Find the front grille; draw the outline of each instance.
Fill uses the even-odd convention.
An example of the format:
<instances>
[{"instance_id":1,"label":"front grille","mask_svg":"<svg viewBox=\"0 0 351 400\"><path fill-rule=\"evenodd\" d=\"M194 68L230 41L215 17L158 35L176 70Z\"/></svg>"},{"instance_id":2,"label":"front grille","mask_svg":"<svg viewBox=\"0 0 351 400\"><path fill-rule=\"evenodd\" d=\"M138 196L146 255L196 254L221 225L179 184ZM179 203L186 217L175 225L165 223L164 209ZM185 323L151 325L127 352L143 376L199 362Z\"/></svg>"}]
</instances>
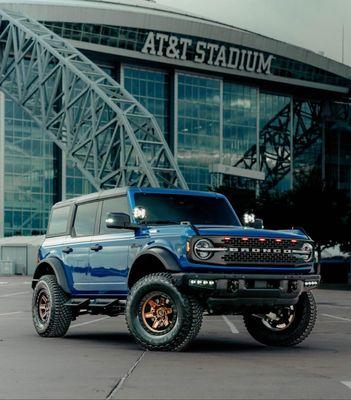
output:
<instances>
[{"instance_id":1,"label":"front grille","mask_svg":"<svg viewBox=\"0 0 351 400\"><path fill-rule=\"evenodd\" d=\"M227 248L227 251L218 253L225 264L237 263L252 264L260 264L264 263L271 264L295 264L302 261L291 251L295 250L300 250L304 242L302 241L294 241L286 239L273 239L232 237L228 239L221 239L215 243L215 247Z\"/></svg>"},{"instance_id":2,"label":"front grille","mask_svg":"<svg viewBox=\"0 0 351 400\"><path fill-rule=\"evenodd\" d=\"M243 265L254 266L258 265L285 266L294 267L311 264L313 261L313 241L306 239L298 239L300 240L281 238L248 237L234 236L195 236L191 238L190 246L189 257L193 262L205 264L221 265L228 266ZM207 241L207 247L203 244L198 244Z\"/></svg>"}]
</instances>

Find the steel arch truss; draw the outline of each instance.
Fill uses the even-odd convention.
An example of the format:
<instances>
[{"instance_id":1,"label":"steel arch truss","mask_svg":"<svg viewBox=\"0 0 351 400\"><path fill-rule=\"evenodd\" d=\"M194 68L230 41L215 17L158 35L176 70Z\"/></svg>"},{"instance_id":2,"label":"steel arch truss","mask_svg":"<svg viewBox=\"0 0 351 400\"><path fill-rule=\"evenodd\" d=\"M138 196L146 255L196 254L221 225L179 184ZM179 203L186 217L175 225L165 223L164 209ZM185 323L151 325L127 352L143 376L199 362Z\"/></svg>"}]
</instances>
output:
<instances>
[{"instance_id":1,"label":"steel arch truss","mask_svg":"<svg viewBox=\"0 0 351 400\"><path fill-rule=\"evenodd\" d=\"M44 134L48 134L53 140L74 162L84 175L97 189L121 186L188 187L154 117L118 83L67 42L36 21L18 13L0 10L0 88L29 114L40 126Z\"/></svg>"},{"instance_id":2,"label":"steel arch truss","mask_svg":"<svg viewBox=\"0 0 351 400\"><path fill-rule=\"evenodd\" d=\"M259 170L265 172L266 176L265 181L260 185L264 189L273 189L291 170L291 161L292 157L296 158L302 155L305 151L322 137L322 126L321 103L307 100L294 99L292 105L290 102L279 111L271 120L266 123L260 131L259 140L260 157L259 164ZM234 166L249 169L253 169L257 163L257 148L255 144L244 155ZM291 135L291 129L293 129L293 135ZM290 115L293 109L293 116Z\"/></svg>"}]
</instances>

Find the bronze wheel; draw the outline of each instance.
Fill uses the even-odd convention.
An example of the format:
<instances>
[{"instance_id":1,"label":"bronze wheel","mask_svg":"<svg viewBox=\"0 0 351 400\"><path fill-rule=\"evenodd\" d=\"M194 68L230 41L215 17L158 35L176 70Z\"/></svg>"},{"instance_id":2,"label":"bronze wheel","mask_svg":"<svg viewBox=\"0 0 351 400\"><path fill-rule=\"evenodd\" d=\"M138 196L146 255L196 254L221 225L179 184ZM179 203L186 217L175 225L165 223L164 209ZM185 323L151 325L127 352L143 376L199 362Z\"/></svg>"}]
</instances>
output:
<instances>
[{"instance_id":1,"label":"bronze wheel","mask_svg":"<svg viewBox=\"0 0 351 400\"><path fill-rule=\"evenodd\" d=\"M295 317L295 313L294 306L283 308L267 314L262 317L262 323L269 329L273 331L282 331L290 327L293 322Z\"/></svg>"},{"instance_id":2,"label":"bronze wheel","mask_svg":"<svg viewBox=\"0 0 351 400\"><path fill-rule=\"evenodd\" d=\"M161 334L169 331L174 325L176 318L177 313L173 302L171 298L166 294L158 291L159 292L153 292L147 295L142 299L141 316L143 322L146 328L150 331L157 334Z\"/></svg>"},{"instance_id":3,"label":"bronze wheel","mask_svg":"<svg viewBox=\"0 0 351 400\"><path fill-rule=\"evenodd\" d=\"M39 317L42 323L46 323L50 315L51 309L51 304L48 293L47 294L44 290L39 293L39 294L37 302L38 312Z\"/></svg>"},{"instance_id":4,"label":"bronze wheel","mask_svg":"<svg viewBox=\"0 0 351 400\"><path fill-rule=\"evenodd\" d=\"M199 302L193 297L181 292L173 282L171 274L166 273L154 273L141 278L132 288L127 300L125 316L129 330L132 334L138 343L148 350L165 351L179 351L188 346L198 333L201 326L203 310Z\"/></svg>"}]
</instances>

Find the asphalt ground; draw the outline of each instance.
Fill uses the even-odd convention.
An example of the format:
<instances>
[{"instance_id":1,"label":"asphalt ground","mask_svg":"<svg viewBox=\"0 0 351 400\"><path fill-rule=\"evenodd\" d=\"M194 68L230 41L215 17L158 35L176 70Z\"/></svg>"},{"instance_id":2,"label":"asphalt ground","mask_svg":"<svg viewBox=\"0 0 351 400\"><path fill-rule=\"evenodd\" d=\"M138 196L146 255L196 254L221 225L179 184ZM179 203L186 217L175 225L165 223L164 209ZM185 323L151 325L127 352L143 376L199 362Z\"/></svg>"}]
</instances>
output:
<instances>
[{"instance_id":1,"label":"asphalt ground","mask_svg":"<svg viewBox=\"0 0 351 400\"><path fill-rule=\"evenodd\" d=\"M144 352L128 333L123 317L84 316L73 322L65 338L53 339L40 338L35 332L31 320L31 296L30 277L0 277L0 398L63 399L220 399L351 399L351 291L316 290L315 294L319 305L319 318L314 332L303 344L293 348L268 348L254 341L247 333L239 316L215 317L206 317L200 334L186 353L164 353Z\"/></svg>"}]
</instances>

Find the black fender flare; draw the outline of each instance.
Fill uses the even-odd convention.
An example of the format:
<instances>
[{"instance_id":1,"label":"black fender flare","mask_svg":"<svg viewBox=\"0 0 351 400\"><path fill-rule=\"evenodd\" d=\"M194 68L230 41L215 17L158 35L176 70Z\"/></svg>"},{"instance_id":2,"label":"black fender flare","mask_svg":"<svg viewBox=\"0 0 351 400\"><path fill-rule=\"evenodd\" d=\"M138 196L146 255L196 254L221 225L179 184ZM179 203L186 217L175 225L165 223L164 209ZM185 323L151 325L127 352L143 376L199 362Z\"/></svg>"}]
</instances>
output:
<instances>
[{"instance_id":1,"label":"black fender flare","mask_svg":"<svg viewBox=\"0 0 351 400\"><path fill-rule=\"evenodd\" d=\"M59 285L66 293L70 293L69 287L62 263L59 259L52 257L46 258L48 259L43 259L37 266L33 276L32 284L32 288L34 289L38 281L42 275L44 275L48 268L53 270Z\"/></svg>"},{"instance_id":2,"label":"black fender flare","mask_svg":"<svg viewBox=\"0 0 351 400\"><path fill-rule=\"evenodd\" d=\"M174 255L168 249L160 247L153 247L148 249L144 250L137 254L137 257L133 261L132 265L130 267L128 275L128 284L129 286L130 279L133 273L134 268L138 263L140 259L146 256L152 256L156 258L160 261L164 267L166 271L173 273L181 272L182 271Z\"/></svg>"}]
</instances>

